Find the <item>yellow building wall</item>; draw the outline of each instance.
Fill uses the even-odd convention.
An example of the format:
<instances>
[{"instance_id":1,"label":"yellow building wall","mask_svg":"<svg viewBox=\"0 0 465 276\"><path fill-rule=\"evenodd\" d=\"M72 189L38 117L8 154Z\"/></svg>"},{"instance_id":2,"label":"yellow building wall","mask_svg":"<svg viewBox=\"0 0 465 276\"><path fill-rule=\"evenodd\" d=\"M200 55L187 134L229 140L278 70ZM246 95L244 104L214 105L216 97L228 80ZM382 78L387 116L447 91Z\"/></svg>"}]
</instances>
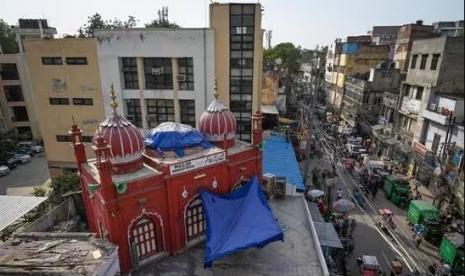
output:
<instances>
[{"instance_id":1,"label":"yellow building wall","mask_svg":"<svg viewBox=\"0 0 465 276\"><path fill-rule=\"evenodd\" d=\"M99 123L104 120L104 111L97 56L96 39L54 39L50 40L34 39L24 41L24 46L33 88L34 102L37 112L41 132L43 136L47 158L50 168L75 167L75 159L73 150L70 142L58 142L56 135L67 135L72 123L72 116L83 132L83 136L93 136ZM66 57L86 57L88 65L66 65ZM42 57L62 57L63 65L42 65ZM73 105L72 98L93 98L93 105ZM69 98L69 105L51 105L48 98ZM95 156L88 142L85 150L88 158ZM56 80L61 80L61 85L56 86Z\"/></svg>"},{"instance_id":2,"label":"yellow building wall","mask_svg":"<svg viewBox=\"0 0 465 276\"><path fill-rule=\"evenodd\" d=\"M262 97L261 104L264 105L275 105L277 101L277 82L274 77L273 74L269 73L264 73L263 76L262 93Z\"/></svg>"},{"instance_id":3,"label":"yellow building wall","mask_svg":"<svg viewBox=\"0 0 465 276\"><path fill-rule=\"evenodd\" d=\"M230 79L230 33L229 10L229 3L212 3L210 6L210 28L214 29L215 37L215 76L220 100L224 102L225 105L229 106L230 100L229 77ZM253 81L252 110L258 110L261 105L263 58L263 32L261 28L261 6L257 3L255 10L254 50Z\"/></svg>"}]
</instances>

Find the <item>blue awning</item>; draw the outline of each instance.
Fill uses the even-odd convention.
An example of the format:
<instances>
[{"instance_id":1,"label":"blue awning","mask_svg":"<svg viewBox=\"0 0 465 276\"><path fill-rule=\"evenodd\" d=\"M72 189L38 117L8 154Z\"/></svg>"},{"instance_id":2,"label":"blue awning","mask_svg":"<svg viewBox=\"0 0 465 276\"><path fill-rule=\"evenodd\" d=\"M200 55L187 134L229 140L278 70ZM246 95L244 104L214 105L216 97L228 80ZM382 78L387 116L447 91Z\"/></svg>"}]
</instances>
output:
<instances>
[{"instance_id":1,"label":"blue awning","mask_svg":"<svg viewBox=\"0 0 465 276\"><path fill-rule=\"evenodd\" d=\"M212 262L220 258L237 252L241 250L253 247L261 248L271 242L279 240L283 240L283 233L274 217L258 182L258 178L254 177L249 183L229 194L225 195L219 195L206 191L200 193L206 217L206 225L205 267L211 266Z\"/></svg>"},{"instance_id":2,"label":"blue awning","mask_svg":"<svg viewBox=\"0 0 465 276\"><path fill-rule=\"evenodd\" d=\"M302 192L305 190L302 177L300 173L300 169L295 156L294 150L291 144L287 142L285 138L279 135L273 134L270 137L265 139L262 163L263 167L263 173L270 173L278 177L286 177L287 184L288 183L296 186L296 190Z\"/></svg>"}]
</instances>

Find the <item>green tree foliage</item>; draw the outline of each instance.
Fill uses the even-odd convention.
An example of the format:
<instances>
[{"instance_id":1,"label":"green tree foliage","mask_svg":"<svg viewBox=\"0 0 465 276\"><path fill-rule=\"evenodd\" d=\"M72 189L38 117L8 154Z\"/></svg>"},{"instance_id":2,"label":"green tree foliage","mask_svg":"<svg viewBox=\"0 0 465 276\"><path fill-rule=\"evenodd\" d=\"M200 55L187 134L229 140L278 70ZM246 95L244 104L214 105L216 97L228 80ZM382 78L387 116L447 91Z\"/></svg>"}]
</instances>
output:
<instances>
[{"instance_id":1,"label":"green tree foliage","mask_svg":"<svg viewBox=\"0 0 465 276\"><path fill-rule=\"evenodd\" d=\"M16 53L18 52L18 48L12 28L12 26L8 25L4 20L0 19L0 45L2 49L3 53Z\"/></svg>"},{"instance_id":2,"label":"green tree foliage","mask_svg":"<svg viewBox=\"0 0 465 276\"><path fill-rule=\"evenodd\" d=\"M134 28L137 24L137 19L133 16L128 16L128 21L123 21L115 17L113 20L103 20L102 16L98 12L93 15L88 17L87 23L82 26L78 29L78 37L95 37L95 31L103 29L109 29L130 28Z\"/></svg>"},{"instance_id":3,"label":"green tree foliage","mask_svg":"<svg viewBox=\"0 0 465 276\"><path fill-rule=\"evenodd\" d=\"M264 52L263 58L265 65L273 64L278 58L282 60L281 66L287 70L290 75L295 75L300 71L302 55L300 49L294 46L294 44L288 42L286 43L281 43L270 49L266 49Z\"/></svg>"},{"instance_id":4,"label":"green tree foliage","mask_svg":"<svg viewBox=\"0 0 465 276\"><path fill-rule=\"evenodd\" d=\"M19 136L16 130L11 130L4 132L0 133L0 160L3 160L8 159L10 151L11 152L12 152L16 151L17 147L16 146L19 140Z\"/></svg>"},{"instance_id":5,"label":"green tree foliage","mask_svg":"<svg viewBox=\"0 0 465 276\"><path fill-rule=\"evenodd\" d=\"M53 178L51 182L51 189L48 195L50 201L53 205L57 205L65 200L63 195L69 192L80 191L80 181L79 176L75 173L68 173L63 175Z\"/></svg>"},{"instance_id":6,"label":"green tree foliage","mask_svg":"<svg viewBox=\"0 0 465 276\"><path fill-rule=\"evenodd\" d=\"M158 19L156 19L146 24L145 25L146 28L180 28L178 27L180 26L173 22L170 22L168 18L168 7L165 6L161 8L163 9L158 10L157 15L158 13Z\"/></svg>"}]
</instances>

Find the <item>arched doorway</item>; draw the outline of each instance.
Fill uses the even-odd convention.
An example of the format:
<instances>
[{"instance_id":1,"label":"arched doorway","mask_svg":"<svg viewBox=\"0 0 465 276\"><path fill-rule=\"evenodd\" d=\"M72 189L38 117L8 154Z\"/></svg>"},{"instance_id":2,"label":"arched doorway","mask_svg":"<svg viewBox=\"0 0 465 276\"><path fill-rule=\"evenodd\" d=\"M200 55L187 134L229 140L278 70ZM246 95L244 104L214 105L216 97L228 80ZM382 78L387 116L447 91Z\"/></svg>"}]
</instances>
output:
<instances>
[{"instance_id":1,"label":"arched doorway","mask_svg":"<svg viewBox=\"0 0 465 276\"><path fill-rule=\"evenodd\" d=\"M200 239L206 232L206 220L202 204L200 197L195 197L186 208L185 212L185 216L186 236L187 243L195 241L196 239Z\"/></svg>"},{"instance_id":2,"label":"arched doorway","mask_svg":"<svg viewBox=\"0 0 465 276\"><path fill-rule=\"evenodd\" d=\"M132 226L130 230L130 240L132 253L135 258L136 256L137 263L158 253L163 251L163 246L161 240L161 228L151 217L145 216L136 221Z\"/></svg>"}]
</instances>

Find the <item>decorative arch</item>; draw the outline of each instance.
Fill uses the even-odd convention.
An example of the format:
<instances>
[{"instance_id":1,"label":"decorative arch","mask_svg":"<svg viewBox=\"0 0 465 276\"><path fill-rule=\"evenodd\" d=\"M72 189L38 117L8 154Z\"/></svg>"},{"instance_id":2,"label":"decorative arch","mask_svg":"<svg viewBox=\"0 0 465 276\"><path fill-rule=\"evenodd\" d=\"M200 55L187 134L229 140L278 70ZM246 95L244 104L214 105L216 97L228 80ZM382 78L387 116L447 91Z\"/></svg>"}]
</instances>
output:
<instances>
[{"instance_id":1,"label":"decorative arch","mask_svg":"<svg viewBox=\"0 0 465 276\"><path fill-rule=\"evenodd\" d=\"M184 207L184 213L183 211L184 219L184 224L185 236L186 244L192 243L196 243L196 242L201 240L205 234L206 230L206 219L201 199L199 194L197 193L188 201Z\"/></svg>"},{"instance_id":2,"label":"decorative arch","mask_svg":"<svg viewBox=\"0 0 465 276\"><path fill-rule=\"evenodd\" d=\"M164 251L166 247L164 229L163 224L163 220L160 214L155 212L148 212L144 209L137 217L133 218L129 224L127 231L127 235L129 247L133 264L137 265L141 261L148 259Z\"/></svg>"}]
</instances>

